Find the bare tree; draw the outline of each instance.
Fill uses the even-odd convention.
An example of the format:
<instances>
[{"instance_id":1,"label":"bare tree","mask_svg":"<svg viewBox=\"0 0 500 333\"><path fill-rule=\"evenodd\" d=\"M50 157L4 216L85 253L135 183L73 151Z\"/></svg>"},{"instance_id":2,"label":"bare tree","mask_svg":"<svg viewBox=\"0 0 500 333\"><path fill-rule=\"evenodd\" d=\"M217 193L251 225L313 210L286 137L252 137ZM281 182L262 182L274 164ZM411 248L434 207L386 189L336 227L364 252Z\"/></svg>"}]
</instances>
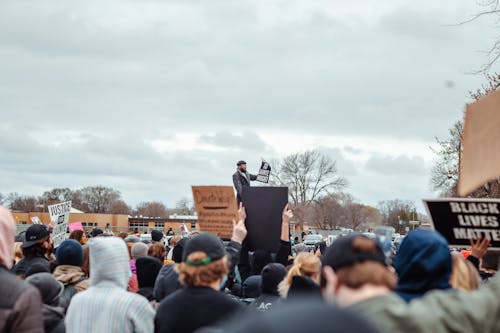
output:
<instances>
[{"instance_id":1,"label":"bare tree","mask_svg":"<svg viewBox=\"0 0 500 333\"><path fill-rule=\"evenodd\" d=\"M436 162L433 167L431 173L431 183L434 190L440 191L442 196L456 196L459 173L459 167L462 150L463 122L458 120L449 130L449 137L444 140L436 139L440 149L432 149L437 156Z\"/></svg>"},{"instance_id":2,"label":"bare tree","mask_svg":"<svg viewBox=\"0 0 500 333\"><path fill-rule=\"evenodd\" d=\"M34 212L38 211L38 199L34 196L20 195L17 193L10 193L8 196L6 201L9 203L9 208L14 211L30 212Z\"/></svg>"},{"instance_id":3,"label":"bare tree","mask_svg":"<svg viewBox=\"0 0 500 333\"><path fill-rule=\"evenodd\" d=\"M464 131L463 119L453 124L449 131L449 137L444 140L436 139L439 147L436 150L431 148L436 155L437 159L432 169L431 176L431 185L433 189L439 191L442 196L457 196L457 191L458 179L460 171L460 163L462 151L463 129ZM482 197L495 198L500 197L500 179L497 178L485 184L469 195L471 197ZM500 86L500 74L486 75L487 80L487 84L483 85L480 89L470 93L471 97L476 101L491 92L497 90Z\"/></svg>"},{"instance_id":4,"label":"bare tree","mask_svg":"<svg viewBox=\"0 0 500 333\"><path fill-rule=\"evenodd\" d=\"M483 8L483 9L476 14L469 18L457 24L462 25L476 20L483 17L494 16L497 22L500 17L500 7L499 0L483 0L481 1L477 1L477 4ZM487 57L487 61L479 70L475 71L475 74L482 73L487 73L500 57L500 40L496 40L493 44L485 53Z\"/></svg>"},{"instance_id":5,"label":"bare tree","mask_svg":"<svg viewBox=\"0 0 500 333\"><path fill-rule=\"evenodd\" d=\"M124 200L119 199L112 203L110 210L110 213L115 214L124 214L128 215L131 214L132 209L131 208L130 206L126 204Z\"/></svg>"},{"instance_id":6,"label":"bare tree","mask_svg":"<svg viewBox=\"0 0 500 333\"><path fill-rule=\"evenodd\" d=\"M6 198L5 197L1 192L0 195L0 204L1 206L4 202Z\"/></svg>"},{"instance_id":7,"label":"bare tree","mask_svg":"<svg viewBox=\"0 0 500 333\"><path fill-rule=\"evenodd\" d=\"M172 211L178 214L185 215L190 215L194 213L195 212L193 200L188 198L181 198L176 204L175 209Z\"/></svg>"},{"instance_id":8,"label":"bare tree","mask_svg":"<svg viewBox=\"0 0 500 333\"><path fill-rule=\"evenodd\" d=\"M335 193L321 198L316 201L310 210L310 214L308 214L308 220L312 221L315 226L319 229L324 230L332 230L342 226L345 219L345 212L344 208L338 201L338 197Z\"/></svg>"},{"instance_id":9,"label":"bare tree","mask_svg":"<svg viewBox=\"0 0 500 333\"><path fill-rule=\"evenodd\" d=\"M152 201L150 202L145 202L139 203L136 207L135 211L135 215L141 215L145 217L154 217L167 218L169 214L168 213L166 206L162 203L157 201Z\"/></svg>"},{"instance_id":10,"label":"bare tree","mask_svg":"<svg viewBox=\"0 0 500 333\"><path fill-rule=\"evenodd\" d=\"M43 211L48 211L48 206L62 202L72 200L73 195L73 191L68 188L55 188L48 191L45 191L39 199L39 204Z\"/></svg>"},{"instance_id":11,"label":"bare tree","mask_svg":"<svg viewBox=\"0 0 500 333\"><path fill-rule=\"evenodd\" d=\"M317 203L320 198L333 192L342 190L347 184L346 179L338 175L337 171L336 162L329 157L316 150L311 150L300 153L294 153L283 158L282 161L275 160L270 162L273 170L270 181L272 185L288 186L289 192L289 196L294 209L294 214L297 221L301 224L305 222L307 213L312 203Z\"/></svg>"},{"instance_id":12,"label":"bare tree","mask_svg":"<svg viewBox=\"0 0 500 333\"><path fill-rule=\"evenodd\" d=\"M410 201L405 201L397 199L384 201L379 202L378 207L379 210L382 215L382 221L384 225L392 226L399 232L403 231L405 226L408 225L408 222L414 220L418 220L419 216L416 212L416 209L414 203Z\"/></svg>"},{"instance_id":13,"label":"bare tree","mask_svg":"<svg viewBox=\"0 0 500 333\"><path fill-rule=\"evenodd\" d=\"M78 190L73 193L72 200L73 207L91 213L111 213L111 208L117 201L121 200L121 196L120 192L111 188L103 186L90 186Z\"/></svg>"}]
</instances>

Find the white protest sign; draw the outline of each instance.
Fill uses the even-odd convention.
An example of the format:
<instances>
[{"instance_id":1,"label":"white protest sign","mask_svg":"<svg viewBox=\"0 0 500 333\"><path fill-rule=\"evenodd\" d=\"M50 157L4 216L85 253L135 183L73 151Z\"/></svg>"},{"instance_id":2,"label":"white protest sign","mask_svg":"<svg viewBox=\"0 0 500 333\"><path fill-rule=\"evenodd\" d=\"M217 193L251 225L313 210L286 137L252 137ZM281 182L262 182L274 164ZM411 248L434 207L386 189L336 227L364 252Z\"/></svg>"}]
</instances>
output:
<instances>
[{"instance_id":1,"label":"white protest sign","mask_svg":"<svg viewBox=\"0 0 500 333\"><path fill-rule=\"evenodd\" d=\"M39 217L37 216L33 216L35 217L31 217L31 220L33 224L43 224Z\"/></svg>"},{"instance_id":2,"label":"white protest sign","mask_svg":"<svg viewBox=\"0 0 500 333\"><path fill-rule=\"evenodd\" d=\"M271 167L268 162L263 161L262 163L258 174L256 180L263 183L268 183L269 181L270 174L271 170Z\"/></svg>"},{"instance_id":3,"label":"white protest sign","mask_svg":"<svg viewBox=\"0 0 500 333\"><path fill-rule=\"evenodd\" d=\"M68 228L69 216L71 208L71 201L67 201L54 205L48 206L51 221L54 225L52 233L52 239L54 248L56 248L66 239L67 235L66 233Z\"/></svg>"}]
</instances>

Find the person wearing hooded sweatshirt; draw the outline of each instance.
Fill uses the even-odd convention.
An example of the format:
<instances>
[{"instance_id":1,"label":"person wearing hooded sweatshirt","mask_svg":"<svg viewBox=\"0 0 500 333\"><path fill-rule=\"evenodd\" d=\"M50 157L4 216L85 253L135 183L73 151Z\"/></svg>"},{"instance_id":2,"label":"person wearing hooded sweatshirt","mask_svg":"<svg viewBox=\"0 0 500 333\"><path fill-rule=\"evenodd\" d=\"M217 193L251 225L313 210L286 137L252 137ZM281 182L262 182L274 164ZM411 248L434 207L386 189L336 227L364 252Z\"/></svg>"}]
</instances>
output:
<instances>
[{"instance_id":1,"label":"person wearing hooded sweatshirt","mask_svg":"<svg viewBox=\"0 0 500 333\"><path fill-rule=\"evenodd\" d=\"M446 290L451 288L450 283L450 278L452 270L452 260L447 241L438 232L427 229L419 229L409 233L404 239L396 256L394 264L399 280L395 292L407 302L409 302L416 298L422 297L427 292L433 290Z\"/></svg>"},{"instance_id":2,"label":"person wearing hooded sweatshirt","mask_svg":"<svg viewBox=\"0 0 500 333\"><path fill-rule=\"evenodd\" d=\"M77 294L73 298L68 309L65 321L68 332L77 333L102 332L117 333L146 332L151 333L153 329L154 310L144 297L127 291L128 282L131 276L127 246L121 238L113 237L100 237L91 239L88 243L90 252L90 288Z\"/></svg>"},{"instance_id":3,"label":"person wearing hooded sweatshirt","mask_svg":"<svg viewBox=\"0 0 500 333\"><path fill-rule=\"evenodd\" d=\"M83 249L79 242L73 239L68 239L61 243L56 252L56 258L57 266L53 273L55 278L64 285L64 291L60 298L60 305L66 311L73 296L78 292L88 289L89 285L89 280L82 268L84 256Z\"/></svg>"},{"instance_id":4,"label":"person wearing hooded sweatshirt","mask_svg":"<svg viewBox=\"0 0 500 333\"><path fill-rule=\"evenodd\" d=\"M13 249L16 226L14 219L10 211L4 207L0 205L0 306L0 332L13 333L43 333L42 305L40 294L36 288L15 276L10 270L13 267L14 255Z\"/></svg>"},{"instance_id":5,"label":"person wearing hooded sweatshirt","mask_svg":"<svg viewBox=\"0 0 500 333\"><path fill-rule=\"evenodd\" d=\"M265 312L271 309L276 302L280 299L278 288L279 283L284 279L287 273L286 268L282 264L276 263L272 263L265 266L262 271L261 276L260 295L249 305L258 311Z\"/></svg>"},{"instance_id":6,"label":"person wearing hooded sweatshirt","mask_svg":"<svg viewBox=\"0 0 500 333\"><path fill-rule=\"evenodd\" d=\"M36 273L26 278L26 281L35 286L39 290L42 297L43 305L42 310L45 333L65 333L64 318L64 309L59 306L59 300L64 290L64 285L58 281L49 273Z\"/></svg>"}]
</instances>

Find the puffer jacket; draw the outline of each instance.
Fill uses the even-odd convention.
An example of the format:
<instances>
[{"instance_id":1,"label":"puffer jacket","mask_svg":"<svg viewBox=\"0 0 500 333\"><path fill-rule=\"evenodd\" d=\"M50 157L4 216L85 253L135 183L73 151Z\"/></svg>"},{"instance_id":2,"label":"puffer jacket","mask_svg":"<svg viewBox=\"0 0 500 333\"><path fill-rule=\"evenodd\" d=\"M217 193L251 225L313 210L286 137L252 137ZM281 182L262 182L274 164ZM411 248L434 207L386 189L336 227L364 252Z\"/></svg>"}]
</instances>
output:
<instances>
[{"instance_id":1,"label":"puffer jacket","mask_svg":"<svg viewBox=\"0 0 500 333\"><path fill-rule=\"evenodd\" d=\"M37 289L17 277L5 267L0 265L0 332L11 333L44 333L42 313L42 304L40 295Z\"/></svg>"}]
</instances>

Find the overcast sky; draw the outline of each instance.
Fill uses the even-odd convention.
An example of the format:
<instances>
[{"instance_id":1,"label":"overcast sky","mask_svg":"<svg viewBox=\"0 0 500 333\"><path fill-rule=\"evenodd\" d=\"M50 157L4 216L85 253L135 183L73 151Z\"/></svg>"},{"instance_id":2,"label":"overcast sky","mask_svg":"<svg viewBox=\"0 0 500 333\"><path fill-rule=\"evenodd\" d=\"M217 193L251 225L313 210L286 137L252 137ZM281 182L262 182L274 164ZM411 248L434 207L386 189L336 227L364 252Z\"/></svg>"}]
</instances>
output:
<instances>
[{"instance_id":1,"label":"overcast sky","mask_svg":"<svg viewBox=\"0 0 500 333\"><path fill-rule=\"evenodd\" d=\"M350 182L347 190L364 203L375 205L378 201L397 198L415 201L421 208L420 199L434 196L429 181L434 156L430 148L436 136L445 137L451 124L461 117L470 90L476 89L485 81L483 77L469 74L488 60L484 54L498 35L496 22L487 18L460 26L453 26L481 10L474 0L370 1L240 0L180 1L151 0L119 1L80 1L1 1L0 13L0 193L16 192L36 195L55 187L78 188L89 185L103 184L120 190L128 203L134 205L141 201L160 200L172 208L180 198L190 196L190 185L230 184L236 160L247 159L249 171L256 172L262 158L278 158L293 152L317 148L337 160L339 171Z\"/></svg>"}]
</instances>

